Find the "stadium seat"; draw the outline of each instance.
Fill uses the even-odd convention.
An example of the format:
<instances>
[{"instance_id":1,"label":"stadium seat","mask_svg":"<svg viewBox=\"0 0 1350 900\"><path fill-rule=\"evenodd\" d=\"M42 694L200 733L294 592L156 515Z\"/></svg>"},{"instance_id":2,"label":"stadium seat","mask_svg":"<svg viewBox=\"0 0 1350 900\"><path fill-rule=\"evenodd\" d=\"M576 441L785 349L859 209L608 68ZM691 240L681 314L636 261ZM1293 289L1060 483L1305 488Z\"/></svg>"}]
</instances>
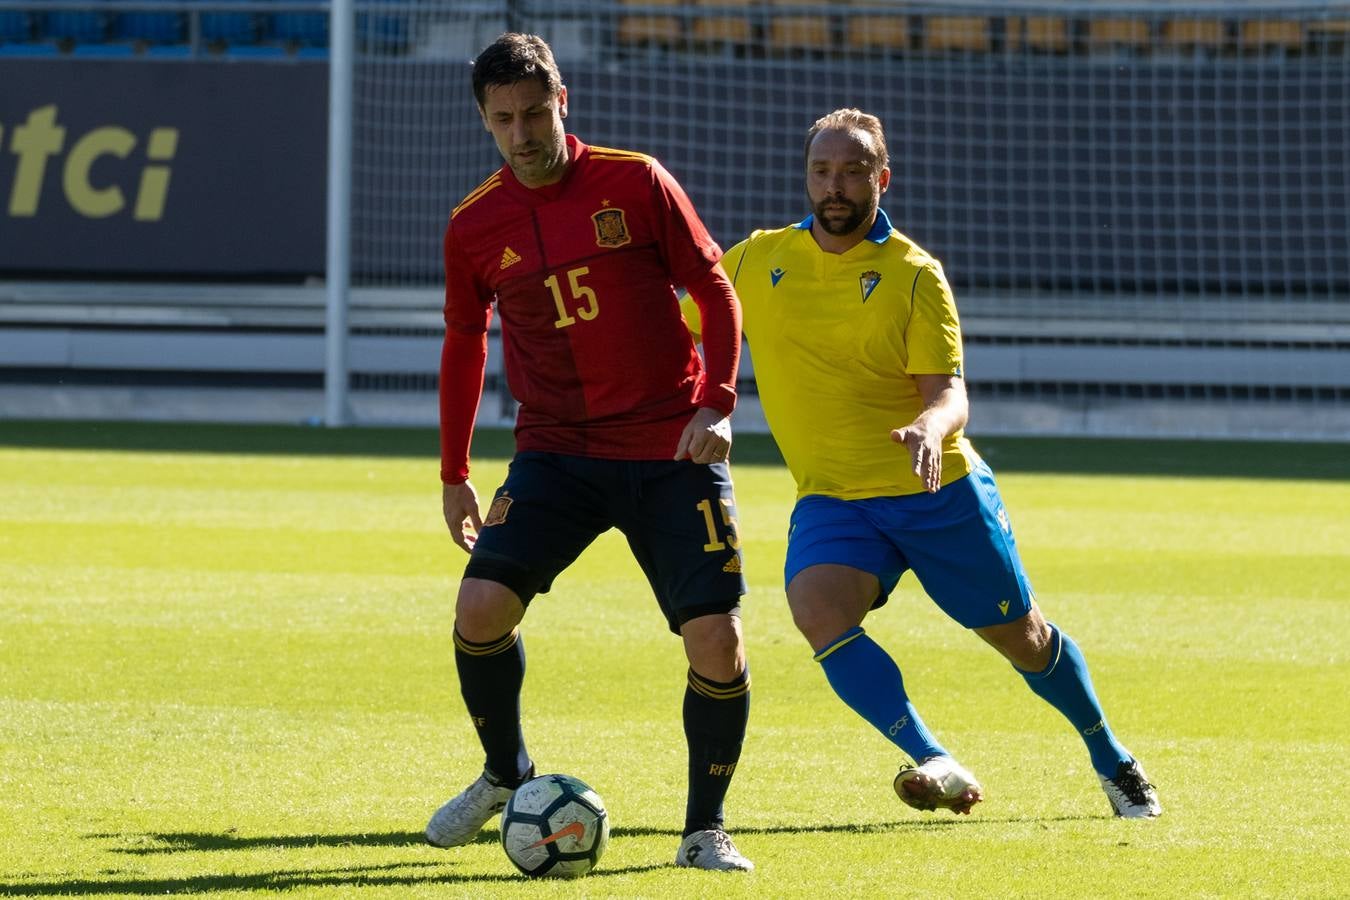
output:
<instances>
[{"instance_id":1,"label":"stadium seat","mask_svg":"<svg viewBox=\"0 0 1350 900\"><path fill-rule=\"evenodd\" d=\"M960 16L930 16L925 19L924 30L924 47L930 51L987 52L990 48L990 29L988 19L980 17Z\"/></svg>"},{"instance_id":2,"label":"stadium seat","mask_svg":"<svg viewBox=\"0 0 1350 900\"><path fill-rule=\"evenodd\" d=\"M1176 19L1163 22L1161 32L1162 44L1187 51L1202 50L1216 50L1222 48L1226 42L1226 29L1223 22L1215 19Z\"/></svg>"},{"instance_id":3,"label":"stadium seat","mask_svg":"<svg viewBox=\"0 0 1350 900\"><path fill-rule=\"evenodd\" d=\"M1007 23L1007 41L1009 48L1021 46L1034 51L1053 53L1064 53L1070 49L1070 31L1067 19L1056 17L1033 17L1024 20L1009 19Z\"/></svg>"},{"instance_id":4,"label":"stadium seat","mask_svg":"<svg viewBox=\"0 0 1350 900\"><path fill-rule=\"evenodd\" d=\"M1119 50L1146 51L1151 45L1151 28L1147 21L1140 19L1123 19L1104 18L1090 20L1088 28L1089 50Z\"/></svg>"},{"instance_id":5,"label":"stadium seat","mask_svg":"<svg viewBox=\"0 0 1350 900\"><path fill-rule=\"evenodd\" d=\"M1293 51L1301 49L1303 45L1303 32L1301 22L1294 20L1258 20L1242 22L1240 28L1240 38L1242 49L1249 51L1262 52L1274 50Z\"/></svg>"},{"instance_id":6,"label":"stadium seat","mask_svg":"<svg viewBox=\"0 0 1350 900\"><path fill-rule=\"evenodd\" d=\"M27 42L32 36L32 23L27 13L18 11L0 11L0 43L19 42Z\"/></svg>"},{"instance_id":7,"label":"stadium seat","mask_svg":"<svg viewBox=\"0 0 1350 900\"><path fill-rule=\"evenodd\" d=\"M692 21L692 32L695 40L703 43L750 44L753 32L750 20L744 16L718 15L707 15L699 14ZM731 7L745 8L752 0L694 0L694 6L702 8Z\"/></svg>"},{"instance_id":8,"label":"stadium seat","mask_svg":"<svg viewBox=\"0 0 1350 900\"><path fill-rule=\"evenodd\" d=\"M781 13L779 9L807 6L819 7L828 4L832 0L769 0L771 6L775 8L769 21L767 40L770 47L780 51L791 50L823 51L831 48L833 44L832 29L829 16L820 14Z\"/></svg>"},{"instance_id":9,"label":"stadium seat","mask_svg":"<svg viewBox=\"0 0 1350 900\"><path fill-rule=\"evenodd\" d=\"M254 43L258 37L258 23L254 15L247 13L219 12L201 12L200 17L201 39L209 44L218 45L249 44Z\"/></svg>"},{"instance_id":10,"label":"stadium seat","mask_svg":"<svg viewBox=\"0 0 1350 900\"><path fill-rule=\"evenodd\" d=\"M108 28L108 18L104 13L91 11L56 11L46 13L40 34L47 39L77 43L97 43L106 39Z\"/></svg>"},{"instance_id":11,"label":"stadium seat","mask_svg":"<svg viewBox=\"0 0 1350 900\"><path fill-rule=\"evenodd\" d=\"M682 23L679 16L669 15L643 15L624 13L619 16L616 28L616 39L620 45L641 46L658 46L669 47L679 43L682 37ZM658 6L677 7L681 5L681 0L622 0L621 6Z\"/></svg>"},{"instance_id":12,"label":"stadium seat","mask_svg":"<svg viewBox=\"0 0 1350 900\"><path fill-rule=\"evenodd\" d=\"M356 31L358 45L370 51L381 53L397 53L404 52L409 48L411 41L410 17L403 11L386 13L364 12L357 14ZM371 2L398 3L404 0L371 0Z\"/></svg>"},{"instance_id":13,"label":"stadium seat","mask_svg":"<svg viewBox=\"0 0 1350 900\"><path fill-rule=\"evenodd\" d=\"M113 33L116 39L127 41L138 41L147 44L170 44L181 43L185 40L187 31L184 17L178 12L159 12L144 10L120 10L116 16L113 26ZM147 2L176 3L180 0L143 0Z\"/></svg>"},{"instance_id":14,"label":"stadium seat","mask_svg":"<svg viewBox=\"0 0 1350 900\"><path fill-rule=\"evenodd\" d=\"M327 46L329 42L329 17L326 13L292 12L277 12L269 14L264 32L267 39L298 47L303 46Z\"/></svg>"},{"instance_id":15,"label":"stadium seat","mask_svg":"<svg viewBox=\"0 0 1350 900\"><path fill-rule=\"evenodd\" d=\"M911 32L909 16L903 8L899 8L891 15L869 15L865 14L847 15L844 24L845 42L849 48L864 50L886 50L901 51L911 48ZM875 8L875 0L854 0L854 5Z\"/></svg>"},{"instance_id":16,"label":"stadium seat","mask_svg":"<svg viewBox=\"0 0 1350 900\"><path fill-rule=\"evenodd\" d=\"M1350 20L1314 20L1307 23L1308 40L1325 51L1338 52L1344 52L1347 47L1347 43L1350 38Z\"/></svg>"}]
</instances>

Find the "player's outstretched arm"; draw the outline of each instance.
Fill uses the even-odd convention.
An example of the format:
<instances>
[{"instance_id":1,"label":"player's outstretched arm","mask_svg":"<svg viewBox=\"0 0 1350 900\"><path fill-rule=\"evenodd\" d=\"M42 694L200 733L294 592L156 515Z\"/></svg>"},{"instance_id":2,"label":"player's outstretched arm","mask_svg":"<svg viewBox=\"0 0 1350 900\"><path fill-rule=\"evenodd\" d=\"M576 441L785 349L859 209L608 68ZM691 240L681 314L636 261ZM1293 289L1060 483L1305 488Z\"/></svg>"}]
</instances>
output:
<instances>
[{"instance_id":1,"label":"player's outstretched arm","mask_svg":"<svg viewBox=\"0 0 1350 900\"><path fill-rule=\"evenodd\" d=\"M910 453L914 474L919 477L926 491L935 492L941 487L942 445L947 437L964 427L968 418L968 401L963 379L954 375L915 375L916 385L925 407L909 425L892 430L890 439L907 447Z\"/></svg>"},{"instance_id":2,"label":"player's outstretched arm","mask_svg":"<svg viewBox=\"0 0 1350 900\"><path fill-rule=\"evenodd\" d=\"M444 518L452 538L457 545L466 552L471 551L482 526L476 492L468 480L458 484L443 484L443 510ZM472 525L472 530L466 529L466 525Z\"/></svg>"},{"instance_id":3,"label":"player's outstretched arm","mask_svg":"<svg viewBox=\"0 0 1350 900\"><path fill-rule=\"evenodd\" d=\"M687 458L696 463L703 464L722 462L728 460L732 439L730 416L710 407L700 407L682 431L674 458L678 460Z\"/></svg>"}]
</instances>

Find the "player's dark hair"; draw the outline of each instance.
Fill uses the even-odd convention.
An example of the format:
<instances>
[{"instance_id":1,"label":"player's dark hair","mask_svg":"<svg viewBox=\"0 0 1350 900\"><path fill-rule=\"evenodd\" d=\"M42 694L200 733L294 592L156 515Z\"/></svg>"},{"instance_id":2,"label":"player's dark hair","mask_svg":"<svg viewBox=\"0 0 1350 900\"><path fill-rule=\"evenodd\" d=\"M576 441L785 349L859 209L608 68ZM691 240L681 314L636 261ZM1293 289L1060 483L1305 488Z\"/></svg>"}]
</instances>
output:
<instances>
[{"instance_id":1,"label":"player's dark hair","mask_svg":"<svg viewBox=\"0 0 1350 900\"><path fill-rule=\"evenodd\" d=\"M489 86L506 86L532 78L537 79L550 97L555 97L560 93L562 85L561 76L548 44L537 35L508 32L503 34L480 53L473 66L472 77L473 91L480 109L485 105L486 91Z\"/></svg>"},{"instance_id":2,"label":"player's dark hair","mask_svg":"<svg viewBox=\"0 0 1350 900\"><path fill-rule=\"evenodd\" d=\"M888 165L889 160L885 133L881 121L877 117L854 108L843 108L834 111L816 120L807 133L804 148L804 160L809 164L811 146L816 136L824 130L861 131L870 136L873 149L872 159L873 171L878 172Z\"/></svg>"}]
</instances>

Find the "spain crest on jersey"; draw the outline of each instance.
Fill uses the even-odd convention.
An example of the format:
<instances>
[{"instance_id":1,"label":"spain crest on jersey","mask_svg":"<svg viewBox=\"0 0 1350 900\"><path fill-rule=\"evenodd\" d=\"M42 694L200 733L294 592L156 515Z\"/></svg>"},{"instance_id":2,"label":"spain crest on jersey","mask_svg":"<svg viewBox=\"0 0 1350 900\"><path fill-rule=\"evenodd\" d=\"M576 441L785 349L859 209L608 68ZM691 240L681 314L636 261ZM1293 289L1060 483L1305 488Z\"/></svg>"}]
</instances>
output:
<instances>
[{"instance_id":1,"label":"spain crest on jersey","mask_svg":"<svg viewBox=\"0 0 1350 900\"><path fill-rule=\"evenodd\" d=\"M627 226L624 210L616 208L606 208L593 213L592 218L596 232L596 242L598 246L609 248L619 247L630 243L631 237Z\"/></svg>"}]
</instances>

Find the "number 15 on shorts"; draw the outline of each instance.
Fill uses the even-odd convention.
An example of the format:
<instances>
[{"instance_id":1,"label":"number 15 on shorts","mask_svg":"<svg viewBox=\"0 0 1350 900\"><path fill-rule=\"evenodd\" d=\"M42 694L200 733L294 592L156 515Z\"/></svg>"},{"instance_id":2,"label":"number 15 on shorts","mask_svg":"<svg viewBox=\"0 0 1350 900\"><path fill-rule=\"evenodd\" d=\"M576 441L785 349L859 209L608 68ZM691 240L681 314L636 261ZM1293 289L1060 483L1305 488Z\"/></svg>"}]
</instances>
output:
<instances>
[{"instance_id":1,"label":"number 15 on shorts","mask_svg":"<svg viewBox=\"0 0 1350 900\"><path fill-rule=\"evenodd\" d=\"M739 549L738 523L731 511L731 504L725 499L719 498L718 503L721 521L725 529L725 542L719 537L711 500L705 499L696 504L696 508L701 512L707 529L708 541L703 547L704 552L715 552L729 548L733 550Z\"/></svg>"}]
</instances>

